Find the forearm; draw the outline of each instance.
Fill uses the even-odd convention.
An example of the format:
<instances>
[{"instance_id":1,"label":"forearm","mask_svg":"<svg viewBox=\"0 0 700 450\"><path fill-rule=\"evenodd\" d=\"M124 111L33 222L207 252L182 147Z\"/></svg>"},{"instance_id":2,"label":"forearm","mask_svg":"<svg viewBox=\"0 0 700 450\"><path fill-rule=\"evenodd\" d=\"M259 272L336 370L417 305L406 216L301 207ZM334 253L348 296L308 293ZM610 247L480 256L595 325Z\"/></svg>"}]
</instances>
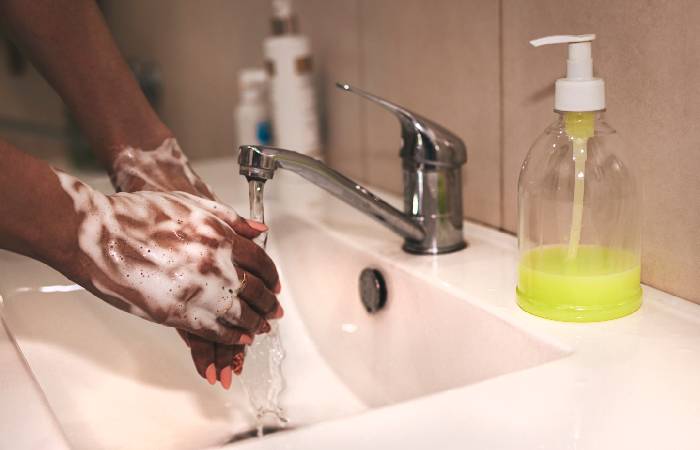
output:
<instances>
[{"instance_id":1,"label":"forearm","mask_svg":"<svg viewBox=\"0 0 700 450\"><path fill-rule=\"evenodd\" d=\"M63 267L64 263L73 259L77 246L78 219L71 199L62 188L56 175L49 165L18 150L4 141L0 140L0 248L29 256L57 268Z\"/></svg>"},{"instance_id":2,"label":"forearm","mask_svg":"<svg viewBox=\"0 0 700 450\"><path fill-rule=\"evenodd\" d=\"M90 141L92 148L109 168L116 151L126 146L145 149L154 149L172 133L160 120L147 102L118 49L94 1L90 0L0 0L0 21L19 46L23 48L37 67L58 92L69 107Z\"/></svg>"}]
</instances>

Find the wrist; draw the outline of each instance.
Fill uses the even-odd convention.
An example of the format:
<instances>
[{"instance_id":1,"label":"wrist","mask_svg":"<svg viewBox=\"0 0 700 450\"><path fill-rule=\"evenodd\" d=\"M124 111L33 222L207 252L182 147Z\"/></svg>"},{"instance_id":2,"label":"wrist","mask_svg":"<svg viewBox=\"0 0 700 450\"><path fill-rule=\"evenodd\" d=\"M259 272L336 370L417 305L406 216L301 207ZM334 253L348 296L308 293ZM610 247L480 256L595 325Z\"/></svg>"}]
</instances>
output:
<instances>
[{"instance_id":1,"label":"wrist","mask_svg":"<svg viewBox=\"0 0 700 450\"><path fill-rule=\"evenodd\" d=\"M170 129L157 119L155 119L148 125L143 125L145 122L138 123L113 130L99 145L98 152L102 157L110 176L116 171L115 163L121 154L127 149L141 149L144 151L154 150L160 147L164 141L174 136Z\"/></svg>"},{"instance_id":2,"label":"wrist","mask_svg":"<svg viewBox=\"0 0 700 450\"><path fill-rule=\"evenodd\" d=\"M59 182L58 194L54 206L48 206L54 211L50 211L48 223L41 227L42 231L41 235L33 244L34 252L42 258L48 264L72 279L80 272L81 260L80 239L81 223L84 218L84 214L80 214L76 207L77 196L68 194L70 190L80 192L83 199L91 199L98 195L103 195L73 176L54 170Z\"/></svg>"},{"instance_id":3,"label":"wrist","mask_svg":"<svg viewBox=\"0 0 700 450\"><path fill-rule=\"evenodd\" d=\"M147 150L131 147L124 148L118 153L113 162L110 175L113 186L119 191L127 192L144 191L181 191L209 199L216 199L209 188L190 167L188 160L175 138L167 138L156 147Z\"/></svg>"}]
</instances>

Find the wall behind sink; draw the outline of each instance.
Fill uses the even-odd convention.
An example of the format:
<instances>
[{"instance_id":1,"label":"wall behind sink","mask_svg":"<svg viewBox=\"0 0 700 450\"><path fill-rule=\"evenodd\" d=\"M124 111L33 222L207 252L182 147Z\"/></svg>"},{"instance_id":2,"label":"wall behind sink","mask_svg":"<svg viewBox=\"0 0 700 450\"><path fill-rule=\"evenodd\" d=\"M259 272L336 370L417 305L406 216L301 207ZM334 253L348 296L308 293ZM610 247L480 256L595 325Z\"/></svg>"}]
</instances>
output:
<instances>
[{"instance_id":1,"label":"wall behind sink","mask_svg":"<svg viewBox=\"0 0 700 450\"><path fill-rule=\"evenodd\" d=\"M469 160L465 170L465 217L511 232L516 228L516 185L519 166L530 144L552 119L552 84L564 72L564 47L531 49L527 40L549 34L597 32L599 39L594 45L596 71L607 79L609 119L639 156L639 172L645 195L643 274L644 282L700 303L700 126L700 36L695 26L700 20L700 2L689 0L586 0L296 0L303 29L312 38L324 117L324 131L330 164L352 176L397 193L401 188L398 124L384 111L334 89L334 80L348 81L414 109L454 130L468 144ZM269 3L262 0L215 0L192 2L185 0L114 0L105 2L109 23L128 56L155 59L164 73L164 115L192 156L230 155L234 140L230 114L237 99L236 72L240 67L261 64L261 41L268 31Z\"/></svg>"},{"instance_id":2,"label":"wall behind sink","mask_svg":"<svg viewBox=\"0 0 700 450\"><path fill-rule=\"evenodd\" d=\"M3 68L0 72L0 134L2 138L21 148L31 151L36 156L53 161L65 152L65 144L59 135L65 124L65 113L63 104L60 98L25 58L17 59L13 70L10 70L11 48L7 41L0 34L0 60Z\"/></svg>"}]
</instances>

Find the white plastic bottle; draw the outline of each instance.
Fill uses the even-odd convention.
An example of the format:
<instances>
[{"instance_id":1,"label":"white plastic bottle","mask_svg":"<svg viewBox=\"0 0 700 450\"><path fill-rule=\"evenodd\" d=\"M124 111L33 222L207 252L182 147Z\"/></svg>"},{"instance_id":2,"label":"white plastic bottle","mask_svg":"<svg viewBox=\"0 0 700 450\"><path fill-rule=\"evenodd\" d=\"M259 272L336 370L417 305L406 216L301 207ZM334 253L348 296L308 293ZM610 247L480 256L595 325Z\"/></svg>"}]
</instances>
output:
<instances>
[{"instance_id":1,"label":"white plastic bottle","mask_svg":"<svg viewBox=\"0 0 700 450\"><path fill-rule=\"evenodd\" d=\"M270 78L270 101L275 145L319 158L321 149L316 96L313 83L313 67L310 42L306 36L298 34L297 19L293 11L291 0L273 0L272 35L264 40L264 53L266 69Z\"/></svg>"},{"instance_id":2,"label":"white plastic bottle","mask_svg":"<svg viewBox=\"0 0 700 450\"><path fill-rule=\"evenodd\" d=\"M271 131L269 111L267 99L268 78L264 68L244 68L239 73L239 84L240 98L234 112L234 118L236 134L238 145L267 145L271 143Z\"/></svg>"}]
</instances>

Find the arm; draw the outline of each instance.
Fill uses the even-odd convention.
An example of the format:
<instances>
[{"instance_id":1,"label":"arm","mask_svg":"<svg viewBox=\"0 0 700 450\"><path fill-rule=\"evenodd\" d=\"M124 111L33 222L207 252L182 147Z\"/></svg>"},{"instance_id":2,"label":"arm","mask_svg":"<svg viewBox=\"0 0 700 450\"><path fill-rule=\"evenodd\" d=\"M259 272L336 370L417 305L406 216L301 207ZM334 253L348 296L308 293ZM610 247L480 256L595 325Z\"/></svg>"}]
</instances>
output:
<instances>
[{"instance_id":1,"label":"arm","mask_svg":"<svg viewBox=\"0 0 700 450\"><path fill-rule=\"evenodd\" d=\"M254 335L269 331L268 319L281 317L282 311L271 289L279 283L273 262L250 239L261 232L223 204L183 192L140 192L105 195L94 190L79 180L17 150L0 140L0 247L44 262L113 306L146 319L185 331L198 371L211 382L218 377L226 388L231 384L231 371L239 371L242 363L242 344L250 344Z\"/></svg>"},{"instance_id":2,"label":"arm","mask_svg":"<svg viewBox=\"0 0 700 450\"><path fill-rule=\"evenodd\" d=\"M4 162L0 175L0 247L35 258L51 266L113 306L151 321L182 329L208 340L228 344L250 344L254 334L270 330L265 318L274 318L280 313L275 296L265 287L277 284L277 274L271 261L249 238L259 233L233 211L218 203L185 193L142 192L105 195L94 190L76 178L52 168L0 141L0 160Z\"/></svg>"},{"instance_id":3,"label":"arm","mask_svg":"<svg viewBox=\"0 0 700 450\"><path fill-rule=\"evenodd\" d=\"M155 149L167 138L172 137L171 131L163 124L147 102L117 47L94 0L0 0L0 22L15 41L28 55L43 75L57 91L71 110L88 138L92 148L109 169L118 151L127 146L144 149Z\"/></svg>"},{"instance_id":4,"label":"arm","mask_svg":"<svg viewBox=\"0 0 700 450\"><path fill-rule=\"evenodd\" d=\"M2 161L0 173L0 248L31 257L53 267L66 267L76 258L78 220L73 208L73 201L59 186L58 180L54 172L47 164L20 151L0 139L0 161Z\"/></svg>"},{"instance_id":5,"label":"arm","mask_svg":"<svg viewBox=\"0 0 700 450\"><path fill-rule=\"evenodd\" d=\"M93 0L0 0L0 20L70 107L90 141L92 149L104 163L117 190L131 192L144 190L161 191L182 191L208 199L215 199L214 195L192 170L169 129L161 122L144 97L117 48ZM211 343L196 334L180 332L191 350L197 371L212 384L218 377L226 388L231 382L227 362L234 355L233 371L240 372L242 363L242 347ZM274 292L279 292L279 286L273 286Z\"/></svg>"}]
</instances>

